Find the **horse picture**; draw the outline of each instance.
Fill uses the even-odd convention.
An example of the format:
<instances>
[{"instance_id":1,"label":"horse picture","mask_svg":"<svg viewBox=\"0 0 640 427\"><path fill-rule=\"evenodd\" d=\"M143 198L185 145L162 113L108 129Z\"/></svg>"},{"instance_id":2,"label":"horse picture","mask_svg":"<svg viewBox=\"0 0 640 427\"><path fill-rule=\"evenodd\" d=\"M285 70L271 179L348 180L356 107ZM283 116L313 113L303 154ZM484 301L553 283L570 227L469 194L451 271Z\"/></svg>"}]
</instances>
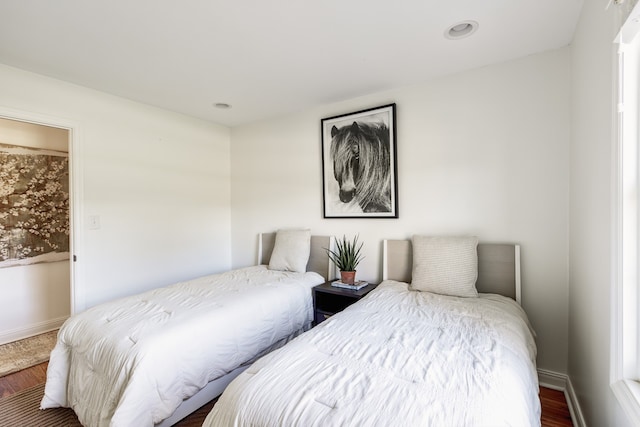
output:
<instances>
[{"instance_id":1,"label":"horse picture","mask_svg":"<svg viewBox=\"0 0 640 427\"><path fill-rule=\"evenodd\" d=\"M333 215L339 217L359 216L372 217L380 216L397 217L395 202L395 182L394 169L395 151L391 140L394 135L390 130L388 114L367 114L370 110L345 118L341 115L324 125L324 136L329 139L328 150L324 149L324 165L328 168L325 172L325 217Z\"/></svg>"},{"instance_id":2,"label":"horse picture","mask_svg":"<svg viewBox=\"0 0 640 427\"><path fill-rule=\"evenodd\" d=\"M390 156L389 135L387 126L383 124L375 124L359 123L354 121L352 125L339 128L333 126L331 132L330 156L333 162L333 168L334 176L339 186L339 197L341 202L348 203L355 199L364 212L391 212L389 160Z\"/></svg>"}]
</instances>

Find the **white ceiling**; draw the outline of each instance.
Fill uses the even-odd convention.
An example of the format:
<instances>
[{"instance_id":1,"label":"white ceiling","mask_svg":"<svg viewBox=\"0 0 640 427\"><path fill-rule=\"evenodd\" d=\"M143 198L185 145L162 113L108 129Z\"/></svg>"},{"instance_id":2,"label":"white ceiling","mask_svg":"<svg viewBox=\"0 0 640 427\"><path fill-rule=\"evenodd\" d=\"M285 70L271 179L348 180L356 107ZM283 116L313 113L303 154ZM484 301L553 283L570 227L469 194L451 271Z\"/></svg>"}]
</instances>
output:
<instances>
[{"instance_id":1,"label":"white ceiling","mask_svg":"<svg viewBox=\"0 0 640 427\"><path fill-rule=\"evenodd\" d=\"M565 46L571 42L583 0L320 0L111 0L107 1L67 0L1 0L0 5L0 63L16 67L229 126L234 126L311 108L315 106L418 83L440 76ZM476 20L480 26L473 36L454 41L444 38L446 27L464 20ZM233 104L231 109L223 110L212 107L217 102Z\"/></svg>"}]
</instances>

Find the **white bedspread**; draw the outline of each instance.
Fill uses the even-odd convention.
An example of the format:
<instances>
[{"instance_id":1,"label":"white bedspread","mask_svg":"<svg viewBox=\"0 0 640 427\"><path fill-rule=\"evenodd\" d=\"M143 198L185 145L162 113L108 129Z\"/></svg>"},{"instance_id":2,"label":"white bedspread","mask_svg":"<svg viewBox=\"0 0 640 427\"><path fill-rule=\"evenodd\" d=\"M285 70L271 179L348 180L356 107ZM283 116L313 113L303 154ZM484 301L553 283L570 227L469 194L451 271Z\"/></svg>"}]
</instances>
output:
<instances>
[{"instance_id":1,"label":"white bedspread","mask_svg":"<svg viewBox=\"0 0 640 427\"><path fill-rule=\"evenodd\" d=\"M279 349L258 360L229 385L206 419L204 426L404 426L540 426L540 406L535 365L536 348L532 332L523 310L512 300L496 295L482 295L478 298L458 298L408 290L405 283L385 281L365 298Z\"/></svg>"},{"instance_id":2,"label":"white bedspread","mask_svg":"<svg viewBox=\"0 0 640 427\"><path fill-rule=\"evenodd\" d=\"M317 273L289 273L268 270L265 266L255 266L217 275L208 276L96 306L68 319L60 330L57 343L51 354L41 408L72 407L84 426L151 426L170 416L183 400L193 395L208 383L252 359L276 342L309 326L312 318L312 300L310 288L324 281Z\"/></svg>"}]
</instances>

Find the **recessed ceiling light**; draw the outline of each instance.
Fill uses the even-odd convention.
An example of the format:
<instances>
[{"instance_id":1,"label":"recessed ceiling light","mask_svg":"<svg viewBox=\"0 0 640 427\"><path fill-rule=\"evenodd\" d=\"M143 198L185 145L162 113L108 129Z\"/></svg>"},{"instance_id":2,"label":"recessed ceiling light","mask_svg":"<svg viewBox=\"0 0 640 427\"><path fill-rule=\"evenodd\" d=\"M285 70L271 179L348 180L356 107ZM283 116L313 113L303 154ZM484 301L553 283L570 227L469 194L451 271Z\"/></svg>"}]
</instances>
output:
<instances>
[{"instance_id":1,"label":"recessed ceiling light","mask_svg":"<svg viewBox=\"0 0 640 427\"><path fill-rule=\"evenodd\" d=\"M222 109L227 109L231 108L231 105L227 103L216 103L213 105L217 108Z\"/></svg>"},{"instance_id":2,"label":"recessed ceiling light","mask_svg":"<svg viewBox=\"0 0 640 427\"><path fill-rule=\"evenodd\" d=\"M450 39L455 40L467 37L472 34L476 31L478 27L477 21L467 20L455 24L447 28L444 34L446 38Z\"/></svg>"}]
</instances>

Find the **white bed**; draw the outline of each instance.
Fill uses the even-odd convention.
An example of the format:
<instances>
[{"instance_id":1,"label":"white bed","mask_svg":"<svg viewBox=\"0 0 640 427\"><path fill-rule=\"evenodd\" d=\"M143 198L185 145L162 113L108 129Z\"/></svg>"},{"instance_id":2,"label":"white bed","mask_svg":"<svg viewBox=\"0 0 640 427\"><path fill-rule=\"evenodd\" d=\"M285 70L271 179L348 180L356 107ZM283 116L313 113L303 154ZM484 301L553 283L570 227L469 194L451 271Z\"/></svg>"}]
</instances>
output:
<instances>
[{"instance_id":1,"label":"white bed","mask_svg":"<svg viewBox=\"0 0 640 427\"><path fill-rule=\"evenodd\" d=\"M383 279L399 278L403 281L386 280L360 301L257 361L229 385L205 420L204 427L231 426L540 426L540 406L535 362L536 350L533 333L523 310L513 298L519 297L519 247L514 245L481 245L477 247L476 285L480 293L475 298L444 295L415 289L416 281L411 283L411 241L385 241ZM486 288L497 289L513 297L482 293Z\"/></svg>"},{"instance_id":2,"label":"white bed","mask_svg":"<svg viewBox=\"0 0 640 427\"><path fill-rule=\"evenodd\" d=\"M191 280L96 306L69 318L59 331L57 344L51 354L41 408L72 407L84 426L136 426L171 425L220 394L226 385L258 357L280 346L310 327L312 318L311 288L325 281L335 271L323 249L332 245L331 237L311 236L306 230L306 258L302 262L294 246L279 245L278 260L288 262L286 251L295 252L293 259L302 267L295 272L274 270L272 251L278 250L276 233L260 235L258 265Z\"/></svg>"}]
</instances>

